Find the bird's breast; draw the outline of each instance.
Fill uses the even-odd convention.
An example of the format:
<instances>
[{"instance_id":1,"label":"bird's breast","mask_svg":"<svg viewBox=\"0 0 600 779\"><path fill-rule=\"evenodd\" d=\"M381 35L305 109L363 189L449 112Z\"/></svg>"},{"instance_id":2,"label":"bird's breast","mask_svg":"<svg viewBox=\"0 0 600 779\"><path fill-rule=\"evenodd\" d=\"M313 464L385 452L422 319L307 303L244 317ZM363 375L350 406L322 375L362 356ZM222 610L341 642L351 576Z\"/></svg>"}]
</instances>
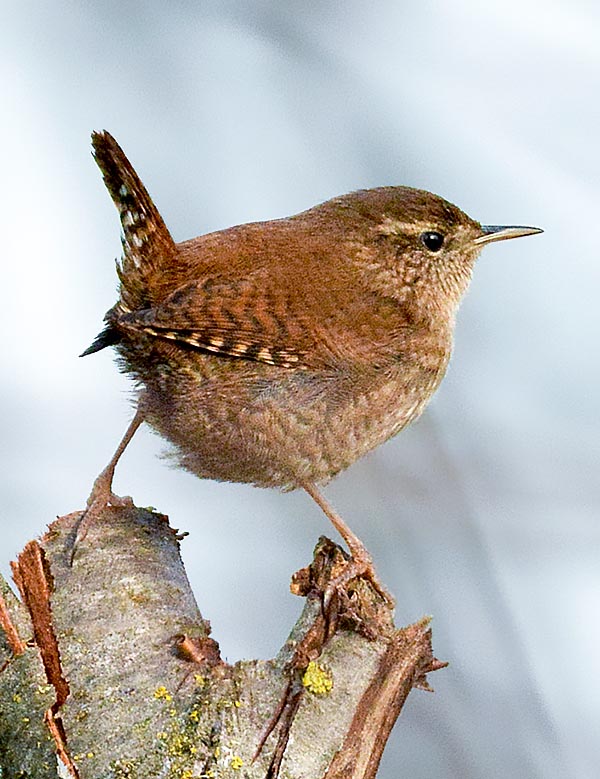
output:
<instances>
[{"instance_id":1,"label":"bird's breast","mask_svg":"<svg viewBox=\"0 0 600 779\"><path fill-rule=\"evenodd\" d=\"M204 478L292 488L306 481L325 482L398 432L421 413L443 375L449 354L442 350L437 358L417 359L399 355L396 363L381 370L333 371L298 371L266 365L249 364L244 361L199 355L192 360L189 353L180 364L173 360L145 381L144 403L147 421L175 445L175 455L183 467Z\"/></svg>"}]
</instances>

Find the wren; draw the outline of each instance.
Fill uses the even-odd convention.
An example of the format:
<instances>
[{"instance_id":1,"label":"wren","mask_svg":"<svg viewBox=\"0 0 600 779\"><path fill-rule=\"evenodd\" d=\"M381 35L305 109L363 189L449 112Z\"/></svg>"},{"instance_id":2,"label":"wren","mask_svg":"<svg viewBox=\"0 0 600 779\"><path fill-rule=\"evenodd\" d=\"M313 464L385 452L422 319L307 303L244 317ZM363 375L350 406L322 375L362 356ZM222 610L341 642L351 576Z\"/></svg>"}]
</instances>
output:
<instances>
[{"instance_id":1,"label":"wren","mask_svg":"<svg viewBox=\"0 0 600 779\"><path fill-rule=\"evenodd\" d=\"M366 574L384 595L365 547L316 489L419 416L441 381L450 358L456 312L480 250L487 243L542 232L534 227L482 226L446 200L422 190L399 186L363 190L340 196L289 218L240 225L176 244L126 155L107 131L92 134L94 156L121 217L123 256L117 270L120 282L119 300L105 315L105 328L83 355L114 345L121 369L134 379L138 388L137 413L111 462L94 483L85 523L104 505L122 503L111 488L116 461L143 420L173 444L178 464L200 477L286 489L303 488L321 507L347 543L353 560L344 579Z\"/></svg>"}]
</instances>

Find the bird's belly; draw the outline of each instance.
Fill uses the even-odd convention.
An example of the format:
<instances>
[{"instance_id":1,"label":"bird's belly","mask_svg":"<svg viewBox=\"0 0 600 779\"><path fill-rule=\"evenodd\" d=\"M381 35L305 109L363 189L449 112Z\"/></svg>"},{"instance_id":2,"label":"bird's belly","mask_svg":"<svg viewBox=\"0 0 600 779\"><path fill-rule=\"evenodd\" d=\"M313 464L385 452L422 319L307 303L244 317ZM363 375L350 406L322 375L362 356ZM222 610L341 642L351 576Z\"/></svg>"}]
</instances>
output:
<instances>
[{"instance_id":1,"label":"bird's belly","mask_svg":"<svg viewBox=\"0 0 600 779\"><path fill-rule=\"evenodd\" d=\"M325 380L305 372L285 375L267 365L263 377L257 378L255 365L245 377L243 364L230 378L218 371L213 374L204 362L192 368L188 366L147 385L144 401L147 421L175 446L175 455L180 465L201 477L266 486L293 488L307 481L323 483L396 433L420 413L431 393L424 390L423 377L403 375L367 380L359 388L346 377L339 382L334 375Z\"/></svg>"}]
</instances>

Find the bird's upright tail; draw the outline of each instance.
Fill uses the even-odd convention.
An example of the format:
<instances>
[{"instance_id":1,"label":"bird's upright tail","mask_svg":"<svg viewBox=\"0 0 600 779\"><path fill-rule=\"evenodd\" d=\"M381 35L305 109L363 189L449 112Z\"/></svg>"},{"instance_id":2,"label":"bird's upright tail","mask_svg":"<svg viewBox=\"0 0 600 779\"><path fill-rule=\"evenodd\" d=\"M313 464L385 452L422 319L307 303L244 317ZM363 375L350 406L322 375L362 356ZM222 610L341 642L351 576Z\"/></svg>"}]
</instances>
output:
<instances>
[{"instance_id":1,"label":"bird's upright tail","mask_svg":"<svg viewBox=\"0 0 600 779\"><path fill-rule=\"evenodd\" d=\"M169 267L173 268L176 261L175 244L161 216L136 172L119 145L107 131L92 133L92 140L95 160L101 170L105 184L119 212L123 233L122 237L123 253L121 263L116 266L120 281L120 300L118 306L122 313L152 306L162 298L162 289L169 276Z\"/></svg>"},{"instance_id":2,"label":"bird's upright tail","mask_svg":"<svg viewBox=\"0 0 600 779\"><path fill-rule=\"evenodd\" d=\"M175 244L161 216L136 172L119 145L107 131L91 133L94 157L102 173L105 184L119 212L122 228L122 240L123 252L121 263L117 262L117 271L120 282L120 294L118 302L105 316L106 327L82 354L84 356L120 342L122 335L118 327L118 320L124 314L151 307L161 300L170 290L168 286L171 273L175 270L177 255Z\"/></svg>"}]
</instances>

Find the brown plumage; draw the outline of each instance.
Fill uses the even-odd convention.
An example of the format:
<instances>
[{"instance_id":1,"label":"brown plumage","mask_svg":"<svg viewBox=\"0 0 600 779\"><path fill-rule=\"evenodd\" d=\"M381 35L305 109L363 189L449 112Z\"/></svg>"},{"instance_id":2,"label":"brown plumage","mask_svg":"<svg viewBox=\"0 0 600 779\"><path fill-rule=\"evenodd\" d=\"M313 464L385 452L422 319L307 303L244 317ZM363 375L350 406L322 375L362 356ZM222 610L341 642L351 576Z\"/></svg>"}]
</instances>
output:
<instances>
[{"instance_id":1,"label":"brown plumage","mask_svg":"<svg viewBox=\"0 0 600 779\"><path fill-rule=\"evenodd\" d=\"M119 300L106 316L106 327L84 355L115 344L122 368L138 382L140 394L135 426L145 420L174 444L179 464L202 477L288 488L303 486L334 519L313 485L325 482L418 417L442 378L451 353L455 312L470 280L472 268L483 242L539 232L534 228L484 228L453 205L429 192L403 187L387 187L340 196L290 218L238 226L175 244L138 176L114 139L106 132L93 134L94 153L121 218L123 241ZM91 495L91 504L111 500L110 484L115 458ZM344 525L342 531L361 570L371 565L361 544Z\"/></svg>"}]
</instances>

